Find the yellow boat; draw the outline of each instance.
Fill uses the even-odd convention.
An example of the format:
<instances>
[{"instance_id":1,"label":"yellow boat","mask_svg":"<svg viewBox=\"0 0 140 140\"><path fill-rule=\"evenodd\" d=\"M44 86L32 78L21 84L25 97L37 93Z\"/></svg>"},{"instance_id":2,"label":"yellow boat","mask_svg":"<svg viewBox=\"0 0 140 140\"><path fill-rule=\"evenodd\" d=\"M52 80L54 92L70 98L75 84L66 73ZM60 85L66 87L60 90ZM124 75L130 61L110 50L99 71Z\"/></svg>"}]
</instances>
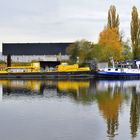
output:
<instances>
[{"instance_id":1,"label":"yellow boat","mask_svg":"<svg viewBox=\"0 0 140 140\"><path fill-rule=\"evenodd\" d=\"M68 72L81 71L90 71L90 68L88 67L79 67L79 65L78 64L68 65L68 63L60 63L62 64L58 65L57 71L60 72Z\"/></svg>"},{"instance_id":2,"label":"yellow boat","mask_svg":"<svg viewBox=\"0 0 140 140\"><path fill-rule=\"evenodd\" d=\"M93 74L90 69L89 67L79 67L79 65L77 64L72 65L68 65L68 63L62 63L55 68L50 70L49 69L43 70L41 70L40 63L38 62L32 62L30 66L19 66L5 67L1 67L0 70L0 78L31 78L29 79L36 78L58 78L77 77L84 77L93 76Z\"/></svg>"}]
</instances>

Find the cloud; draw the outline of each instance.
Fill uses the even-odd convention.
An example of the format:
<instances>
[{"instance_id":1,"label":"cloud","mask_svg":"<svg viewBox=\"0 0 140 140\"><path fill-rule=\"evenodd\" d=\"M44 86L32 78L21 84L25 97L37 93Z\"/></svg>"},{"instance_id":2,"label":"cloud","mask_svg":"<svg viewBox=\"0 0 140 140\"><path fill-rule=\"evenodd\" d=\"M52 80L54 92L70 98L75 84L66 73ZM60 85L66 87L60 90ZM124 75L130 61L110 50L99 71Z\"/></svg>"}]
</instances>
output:
<instances>
[{"instance_id":1,"label":"cloud","mask_svg":"<svg viewBox=\"0 0 140 140\"><path fill-rule=\"evenodd\" d=\"M130 31L131 10L133 5L139 6L138 5L140 1L136 0L124 0L126 1L118 0L100 0L96 1L92 0L10 0L1 0L0 3L0 42L36 42L66 42L73 41L84 38L92 41L97 42L99 33L100 33L106 24L107 20L107 13L109 6L113 4L116 5L117 11L119 13L121 22L120 27L126 34L126 36L130 36L129 29ZM138 6L138 12L140 10Z\"/></svg>"}]
</instances>

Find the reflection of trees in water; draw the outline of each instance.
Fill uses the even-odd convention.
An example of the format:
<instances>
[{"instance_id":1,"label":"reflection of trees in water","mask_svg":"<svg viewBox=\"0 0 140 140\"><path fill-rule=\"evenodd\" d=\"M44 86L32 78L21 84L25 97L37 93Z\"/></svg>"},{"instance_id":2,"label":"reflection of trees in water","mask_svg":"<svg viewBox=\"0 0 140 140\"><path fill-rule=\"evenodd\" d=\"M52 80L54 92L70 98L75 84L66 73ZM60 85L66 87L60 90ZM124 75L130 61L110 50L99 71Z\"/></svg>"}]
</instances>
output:
<instances>
[{"instance_id":1,"label":"reflection of trees in water","mask_svg":"<svg viewBox=\"0 0 140 140\"><path fill-rule=\"evenodd\" d=\"M130 98L130 93L133 93L132 96L130 115L130 125L132 137L136 137L137 132L140 119L140 96L134 93L136 93L136 89L135 85L133 85L133 89L130 85L129 88L126 86L124 87L122 83L116 84L117 83L112 84L112 82L104 82L106 86L103 86L102 81L94 81L85 80L81 81L22 81L17 82L11 81L2 81L3 87L3 91L7 93L8 95L12 93L30 94L29 95L36 93L44 96L46 94L51 94L53 93L48 91L53 91L55 97L56 96L62 97L65 96L72 98L76 103L80 103L84 105L88 105L92 103L96 100L100 111L103 115L104 119L106 120L107 126L107 133L109 137L114 137L118 129L119 123L118 121L119 111L122 101L128 101ZM23 92L20 91L25 91Z\"/></svg>"},{"instance_id":2,"label":"reflection of trees in water","mask_svg":"<svg viewBox=\"0 0 140 140\"><path fill-rule=\"evenodd\" d=\"M114 137L116 132L118 128L119 123L118 122L118 112L122 102L123 97L121 93L118 88L116 89L115 89L113 93L108 91L109 92L101 92L97 93L97 100L99 108L99 109L102 113L104 118L106 119L107 125L107 133L109 137Z\"/></svg>"},{"instance_id":3,"label":"reflection of trees in water","mask_svg":"<svg viewBox=\"0 0 140 140\"><path fill-rule=\"evenodd\" d=\"M81 82L81 84L77 82L78 83L61 83L61 86L58 86L58 90L61 96L65 95L72 98L73 99L77 102L79 102L83 104L88 104L93 103L96 99L99 107L99 109L102 113L107 123L107 133L109 137L114 137L118 128L119 123L118 120L119 110L123 99L125 98L123 94L122 93L123 91L122 87L117 86L113 87L111 85L106 88L108 89L104 89L104 87L100 87L98 86L98 82L91 82L91 80L89 85L83 82L83 84ZM86 85L88 86L80 86L82 85ZM128 101L128 98L127 99Z\"/></svg>"},{"instance_id":4,"label":"reflection of trees in water","mask_svg":"<svg viewBox=\"0 0 140 140\"><path fill-rule=\"evenodd\" d=\"M135 94L136 92L135 91L135 87L133 90L131 103L130 114L130 123L131 133L132 137L136 137L137 136L137 132L140 120L140 95Z\"/></svg>"}]
</instances>

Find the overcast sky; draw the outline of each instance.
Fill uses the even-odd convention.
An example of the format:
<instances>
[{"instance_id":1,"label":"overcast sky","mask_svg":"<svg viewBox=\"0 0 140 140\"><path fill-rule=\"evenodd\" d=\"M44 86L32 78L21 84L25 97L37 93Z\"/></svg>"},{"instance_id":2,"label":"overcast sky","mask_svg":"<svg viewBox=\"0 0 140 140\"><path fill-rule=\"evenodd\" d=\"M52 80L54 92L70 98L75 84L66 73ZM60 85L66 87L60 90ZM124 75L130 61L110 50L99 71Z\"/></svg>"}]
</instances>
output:
<instances>
[{"instance_id":1,"label":"overcast sky","mask_svg":"<svg viewBox=\"0 0 140 140\"><path fill-rule=\"evenodd\" d=\"M107 20L107 13L110 5L115 5L120 16L120 29L125 33L125 38L130 36L130 31L131 9L134 4L140 12L140 0L0 0L0 51L2 42L61 42L69 42L81 39L86 39L97 43L99 34L102 30L106 24Z\"/></svg>"}]
</instances>

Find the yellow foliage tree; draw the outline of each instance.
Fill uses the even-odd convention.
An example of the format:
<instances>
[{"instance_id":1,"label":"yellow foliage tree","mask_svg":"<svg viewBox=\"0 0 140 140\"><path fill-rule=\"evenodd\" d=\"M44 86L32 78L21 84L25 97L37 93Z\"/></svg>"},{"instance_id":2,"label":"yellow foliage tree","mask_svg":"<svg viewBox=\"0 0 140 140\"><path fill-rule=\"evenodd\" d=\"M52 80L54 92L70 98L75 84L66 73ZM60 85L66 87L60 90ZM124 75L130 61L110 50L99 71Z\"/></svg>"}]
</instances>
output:
<instances>
[{"instance_id":1,"label":"yellow foliage tree","mask_svg":"<svg viewBox=\"0 0 140 140\"><path fill-rule=\"evenodd\" d=\"M111 28L105 27L103 31L100 34L99 38L99 42L98 42L101 46L101 60L104 61L108 61L111 56L112 58L113 56L114 60L119 61L123 59L122 52L122 44L120 40L120 37L118 33L118 29L116 28Z\"/></svg>"}]
</instances>

